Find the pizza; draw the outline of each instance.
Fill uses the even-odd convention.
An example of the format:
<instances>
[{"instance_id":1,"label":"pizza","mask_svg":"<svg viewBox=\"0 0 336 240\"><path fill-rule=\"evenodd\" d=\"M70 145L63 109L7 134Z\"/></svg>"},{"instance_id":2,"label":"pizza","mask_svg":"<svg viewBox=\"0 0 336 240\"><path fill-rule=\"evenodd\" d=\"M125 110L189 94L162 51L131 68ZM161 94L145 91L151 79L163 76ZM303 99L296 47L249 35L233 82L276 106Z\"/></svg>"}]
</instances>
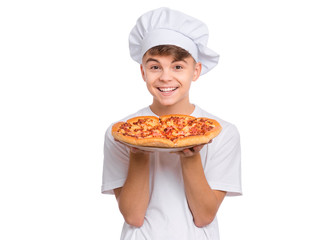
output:
<instances>
[{"instance_id":1,"label":"pizza","mask_svg":"<svg viewBox=\"0 0 336 240\"><path fill-rule=\"evenodd\" d=\"M222 128L216 120L208 118L198 118L187 115L174 114L170 115L165 115L160 117L150 116L140 116L129 119L125 122L121 122L115 123L112 127L112 134L115 139L119 141L138 146L170 148L185 147L208 143L208 142L219 134Z\"/></svg>"}]
</instances>

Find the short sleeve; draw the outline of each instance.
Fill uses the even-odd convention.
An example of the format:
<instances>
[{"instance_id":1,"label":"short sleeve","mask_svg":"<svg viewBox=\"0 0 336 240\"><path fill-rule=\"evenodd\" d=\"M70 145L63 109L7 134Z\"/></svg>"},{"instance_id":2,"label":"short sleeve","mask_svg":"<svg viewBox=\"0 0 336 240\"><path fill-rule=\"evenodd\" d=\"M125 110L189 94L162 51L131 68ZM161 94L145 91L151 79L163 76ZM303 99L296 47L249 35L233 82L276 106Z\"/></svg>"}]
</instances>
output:
<instances>
[{"instance_id":1,"label":"short sleeve","mask_svg":"<svg viewBox=\"0 0 336 240\"><path fill-rule=\"evenodd\" d=\"M228 196L237 196L242 195L241 178L241 158L240 137L239 133L237 129L234 125L230 124L225 124L227 125L218 136L214 139L212 143L208 145L208 150L207 159L205 163L204 169L206 177L211 188L217 190L226 191Z\"/></svg>"},{"instance_id":2,"label":"short sleeve","mask_svg":"<svg viewBox=\"0 0 336 240\"><path fill-rule=\"evenodd\" d=\"M104 151L103 175L101 191L104 194L114 194L113 189L118 188L123 186L125 181L127 177L128 166L129 162L129 151L127 147L120 143L116 142L112 136L111 132L112 124L107 130L105 134Z\"/></svg>"}]
</instances>

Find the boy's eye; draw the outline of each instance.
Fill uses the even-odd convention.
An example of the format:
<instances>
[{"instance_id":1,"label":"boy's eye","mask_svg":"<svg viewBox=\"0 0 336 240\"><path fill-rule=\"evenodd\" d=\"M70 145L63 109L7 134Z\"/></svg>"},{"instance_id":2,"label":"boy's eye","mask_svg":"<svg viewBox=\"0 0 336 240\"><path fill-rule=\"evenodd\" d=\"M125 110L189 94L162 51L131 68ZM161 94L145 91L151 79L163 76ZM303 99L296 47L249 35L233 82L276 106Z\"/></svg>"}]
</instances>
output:
<instances>
[{"instance_id":1,"label":"boy's eye","mask_svg":"<svg viewBox=\"0 0 336 240\"><path fill-rule=\"evenodd\" d=\"M160 68L157 66L151 66L150 69L157 70Z\"/></svg>"},{"instance_id":2,"label":"boy's eye","mask_svg":"<svg viewBox=\"0 0 336 240\"><path fill-rule=\"evenodd\" d=\"M179 65L178 65L174 67L176 68L174 69L181 70L183 67Z\"/></svg>"}]
</instances>

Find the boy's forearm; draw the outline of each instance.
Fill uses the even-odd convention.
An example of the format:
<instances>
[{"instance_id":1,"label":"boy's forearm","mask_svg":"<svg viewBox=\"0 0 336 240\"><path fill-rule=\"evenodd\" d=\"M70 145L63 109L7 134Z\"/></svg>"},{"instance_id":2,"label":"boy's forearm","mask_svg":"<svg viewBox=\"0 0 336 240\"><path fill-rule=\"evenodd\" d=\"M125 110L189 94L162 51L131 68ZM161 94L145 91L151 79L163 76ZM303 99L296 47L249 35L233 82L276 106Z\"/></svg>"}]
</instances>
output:
<instances>
[{"instance_id":1,"label":"boy's forearm","mask_svg":"<svg viewBox=\"0 0 336 240\"><path fill-rule=\"evenodd\" d=\"M128 171L128 175L124 185L121 190L119 196L117 197L120 210L125 219L128 224L135 226L140 227L143 223L149 200L149 154L143 153L136 153L130 152L130 162Z\"/></svg>"},{"instance_id":2,"label":"boy's forearm","mask_svg":"<svg viewBox=\"0 0 336 240\"><path fill-rule=\"evenodd\" d=\"M187 195L188 204L194 218L194 222L197 227L202 227L211 223L216 215L218 209L220 204L223 199L219 199L215 192L209 186L205 176L201 160L200 154L199 153L189 157L181 157L181 163L184 182L186 197Z\"/></svg>"}]
</instances>

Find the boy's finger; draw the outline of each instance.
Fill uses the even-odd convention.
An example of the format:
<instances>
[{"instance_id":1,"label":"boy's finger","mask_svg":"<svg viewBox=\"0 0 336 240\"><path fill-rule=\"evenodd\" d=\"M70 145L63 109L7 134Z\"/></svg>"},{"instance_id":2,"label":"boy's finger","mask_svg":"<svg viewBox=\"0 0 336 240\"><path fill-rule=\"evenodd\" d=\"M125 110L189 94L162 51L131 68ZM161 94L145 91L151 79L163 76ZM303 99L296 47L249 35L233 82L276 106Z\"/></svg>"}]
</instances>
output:
<instances>
[{"instance_id":1,"label":"boy's finger","mask_svg":"<svg viewBox=\"0 0 336 240\"><path fill-rule=\"evenodd\" d=\"M198 152L203 148L204 144L200 145L198 145L194 147L193 148L194 152Z\"/></svg>"},{"instance_id":2,"label":"boy's finger","mask_svg":"<svg viewBox=\"0 0 336 240\"><path fill-rule=\"evenodd\" d=\"M187 149L189 148L182 150L182 151L184 155L184 156L189 157L193 155L193 151L190 150L192 149Z\"/></svg>"}]
</instances>

